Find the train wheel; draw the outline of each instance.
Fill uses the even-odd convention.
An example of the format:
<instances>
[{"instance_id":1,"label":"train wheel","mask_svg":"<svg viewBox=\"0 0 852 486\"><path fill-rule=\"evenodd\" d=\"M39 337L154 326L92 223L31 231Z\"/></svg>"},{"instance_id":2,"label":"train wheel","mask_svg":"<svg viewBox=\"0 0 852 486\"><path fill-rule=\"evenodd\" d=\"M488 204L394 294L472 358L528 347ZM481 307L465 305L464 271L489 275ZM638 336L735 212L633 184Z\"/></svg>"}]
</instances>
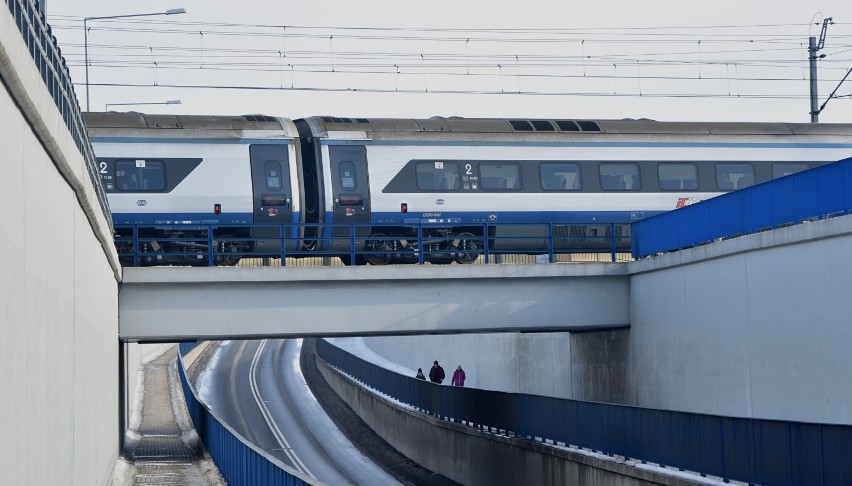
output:
<instances>
[{"instance_id":1,"label":"train wheel","mask_svg":"<svg viewBox=\"0 0 852 486\"><path fill-rule=\"evenodd\" d=\"M392 261L393 240L381 238L387 238L387 235L380 233L373 233L365 245L366 254L363 256L370 265L387 265Z\"/></svg>"},{"instance_id":2,"label":"train wheel","mask_svg":"<svg viewBox=\"0 0 852 486\"><path fill-rule=\"evenodd\" d=\"M227 254L233 252L238 252L239 249L235 243L231 241L217 241L215 244L216 253L214 253L214 264L221 266L235 266L239 261L241 256ZM221 238L233 238L233 235L222 235Z\"/></svg>"},{"instance_id":3,"label":"train wheel","mask_svg":"<svg viewBox=\"0 0 852 486\"><path fill-rule=\"evenodd\" d=\"M455 239L451 241L451 248L457 252L452 253L455 261L461 264L469 264L474 262L478 257L481 250L479 240L481 239L468 232L463 232L456 235Z\"/></svg>"}]
</instances>

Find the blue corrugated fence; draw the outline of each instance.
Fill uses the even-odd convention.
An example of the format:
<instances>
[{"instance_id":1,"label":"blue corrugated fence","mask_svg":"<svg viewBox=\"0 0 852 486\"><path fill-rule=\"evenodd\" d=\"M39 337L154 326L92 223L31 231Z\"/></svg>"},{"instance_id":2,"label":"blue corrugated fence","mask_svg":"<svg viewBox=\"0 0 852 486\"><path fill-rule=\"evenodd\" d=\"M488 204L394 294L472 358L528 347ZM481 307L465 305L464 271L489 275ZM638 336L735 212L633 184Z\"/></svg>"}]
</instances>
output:
<instances>
[{"instance_id":1,"label":"blue corrugated fence","mask_svg":"<svg viewBox=\"0 0 852 486\"><path fill-rule=\"evenodd\" d=\"M198 343L180 343L179 373L188 410L194 426L201 440L205 445L223 477L231 485L265 485L300 486L313 484L285 470L282 464L241 437L228 426L217 419L215 415L203 404L199 402L187 381L182 357L193 349Z\"/></svg>"},{"instance_id":2,"label":"blue corrugated fence","mask_svg":"<svg viewBox=\"0 0 852 486\"><path fill-rule=\"evenodd\" d=\"M773 180L632 223L631 228L633 258L639 258L707 243L722 238L729 238L815 219L844 214L852 210L852 158Z\"/></svg>"}]
</instances>

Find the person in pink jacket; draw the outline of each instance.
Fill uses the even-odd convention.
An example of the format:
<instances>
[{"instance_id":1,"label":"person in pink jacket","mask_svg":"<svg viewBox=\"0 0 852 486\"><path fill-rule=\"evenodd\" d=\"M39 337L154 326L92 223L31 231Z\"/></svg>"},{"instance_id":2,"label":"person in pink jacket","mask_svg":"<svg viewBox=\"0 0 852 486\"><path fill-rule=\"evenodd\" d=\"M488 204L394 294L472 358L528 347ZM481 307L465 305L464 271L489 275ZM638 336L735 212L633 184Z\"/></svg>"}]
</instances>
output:
<instances>
[{"instance_id":1,"label":"person in pink jacket","mask_svg":"<svg viewBox=\"0 0 852 486\"><path fill-rule=\"evenodd\" d=\"M458 365L457 368L453 374L451 383L453 387L454 386L463 387L466 376L464 371L460 365Z\"/></svg>"}]
</instances>

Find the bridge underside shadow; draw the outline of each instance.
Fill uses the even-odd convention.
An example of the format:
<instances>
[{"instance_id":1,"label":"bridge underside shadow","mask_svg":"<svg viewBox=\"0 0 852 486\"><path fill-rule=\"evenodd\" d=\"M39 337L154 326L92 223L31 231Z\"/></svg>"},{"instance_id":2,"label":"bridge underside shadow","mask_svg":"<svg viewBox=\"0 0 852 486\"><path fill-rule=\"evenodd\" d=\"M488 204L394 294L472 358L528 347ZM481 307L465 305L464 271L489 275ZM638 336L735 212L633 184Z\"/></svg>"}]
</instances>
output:
<instances>
[{"instance_id":1,"label":"bridge underside shadow","mask_svg":"<svg viewBox=\"0 0 852 486\"><path fill-rule=\"evenodd\" d=\"M204 339L242 339L286 337L394 335L516 331L590 331L629 327L629 288L626 264L544 264L536 265L340 267L194 268L173 267L125 268L119 295L119 329L121 341L153 342Z\"/></svg>"}]
</instances>

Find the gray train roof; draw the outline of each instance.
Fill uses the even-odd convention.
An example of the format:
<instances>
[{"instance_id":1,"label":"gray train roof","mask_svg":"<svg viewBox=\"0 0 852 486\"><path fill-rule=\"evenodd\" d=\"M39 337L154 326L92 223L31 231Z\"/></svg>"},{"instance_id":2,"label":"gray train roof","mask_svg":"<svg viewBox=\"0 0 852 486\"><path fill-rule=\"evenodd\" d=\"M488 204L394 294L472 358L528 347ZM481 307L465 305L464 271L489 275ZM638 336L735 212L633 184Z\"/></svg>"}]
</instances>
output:
<instances>
[{"instance_id":1,"label":"gray train roof","mask_svg":"<svg viewBox=\"0 0 852 486\"><path fill-rule=\"evenodd\" d=\"M450 133L461 135L468 134L511 134L529 136L593 136L602 134L639 135L801 135L852 136L852 124L767 123L699 122L662 122L645 119L636 120L542 119L529 119L517 118L507 119L449 118L437 117L425 119L345 118L323 116L305 119L316 137L327 137L329 132L365 132L368 138L384 138L385 134L399 136L407 134Z\"/></svg>"},{"instance_id":2,"label":"gray train roof","mask_svg":"<svg viewBox=\"0 0 852 486\"><path fill-rule=\"evenodd\" d=\"M265 136L266 138L275 136L296 137L297 133L290 119L259 115L227 116L195 115L174 115L146 114L135 112L90 112L82 114L90 136L141 136L156 131L158 136L230 138L240 138L248 136Z\"/></svg>"},{"instance_id":3,"label":"gray train roof","mask_svg":"<svg viewBox=\"0 0 852 486\"><path fill-rule=\"evenodd\" d=\"M427 119L351 118L318 116L304 119L314 136L324 138L331 132L352 132L363 133L370 139L421 137L426 138L439 137L443 134L459 137L477 134L491 134L499 138L577 137L592 138L602 135L669 135L673 136L736 135L768 135L852 136L852 124L765 123L701 122L664 122L649 120L532 119L526 118L494 119L448 117L435 117ZM83 114L90 136L144 136L156 131L158 136L232 138L257 136L272 137L278 136L297 137L290 119L261 115L225 116L195 115L162 115L131 112L91 112Z\"/></svg>"}]
</instances>

